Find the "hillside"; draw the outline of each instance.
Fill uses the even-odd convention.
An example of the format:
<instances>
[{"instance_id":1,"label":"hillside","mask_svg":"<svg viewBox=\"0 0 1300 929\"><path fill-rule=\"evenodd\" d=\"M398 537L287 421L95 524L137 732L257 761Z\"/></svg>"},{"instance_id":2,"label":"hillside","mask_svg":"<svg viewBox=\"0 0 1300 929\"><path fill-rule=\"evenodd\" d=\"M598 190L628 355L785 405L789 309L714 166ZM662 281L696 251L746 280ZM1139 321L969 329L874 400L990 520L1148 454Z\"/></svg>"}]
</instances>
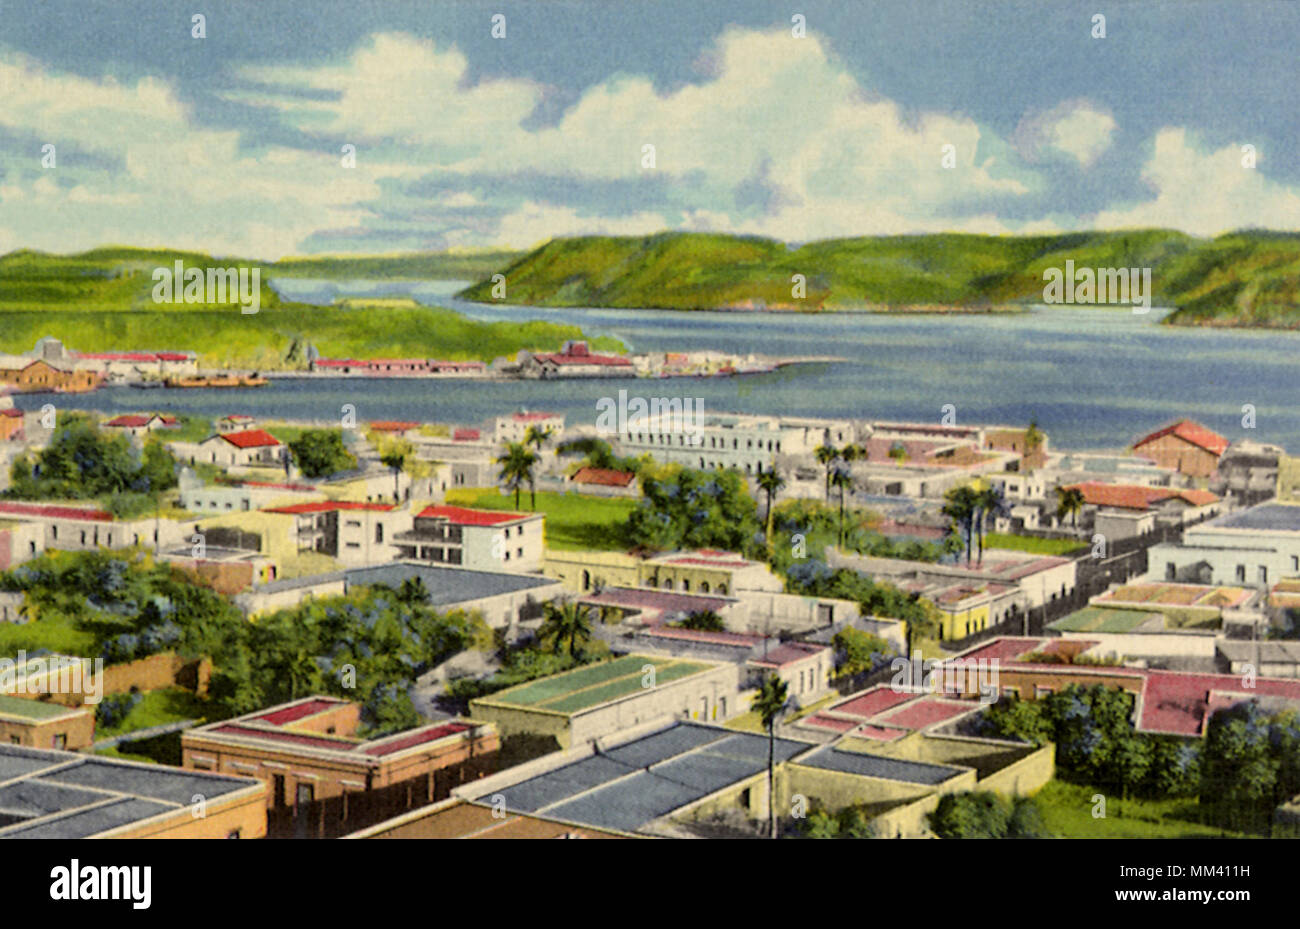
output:
<instances>
[{"instance_id":1,"label":"hillside","mask_svg":"<svg viewBox=\"0 0 1300 929\"><path fill-rule=\"evenodd\" d=\"M23 250L0 257L0 353L30 351L37 339L50 334L78 351L179 349L198 351L201 366L270 370L301 368L305 363L305 346L310 343L326 357L430 357L487 361L525 349L558 350L565 340L584 337L579 328L542 321L523 324L478 322L448 309L419 306L410 301L356 300L340 306L320 307L281 301L266 283L270 274L264 264L177 251L106 248L71 256L55 256ZM155 303L152 298L154 268L173 267L177 259L192 267L262 267L259 313L244 315L237 304ZM593 344L604 349L622 348L615 340L599 339Z\"/></svg>"},{"instance_id":2,"label":"hillside","mask_svg":"<svg viewBox=\"0 0 1300 929\"><path fill-rule=\"evenodd\" d=\"M771 239L692 233L665 233L647 237L585 237L553 240L505 268L508 302L558 307L596 306L676 309L907 310L953 308L978 311L1042 302L1045 268L1063 268L1067 259L1088 268L1152 268L1154 304L1177 307L1168 322L1186 324L1300 327L1300 236L1246 231L1206 241L1168 230L1132 230L1047 236L1011 237L949 234L838 239L791 247ZM491 282L486 280L463 291L463 298L491 302ZM796 273L807 278L806 297L793 299L791 280Z\"/></svg>"}]
</instances>

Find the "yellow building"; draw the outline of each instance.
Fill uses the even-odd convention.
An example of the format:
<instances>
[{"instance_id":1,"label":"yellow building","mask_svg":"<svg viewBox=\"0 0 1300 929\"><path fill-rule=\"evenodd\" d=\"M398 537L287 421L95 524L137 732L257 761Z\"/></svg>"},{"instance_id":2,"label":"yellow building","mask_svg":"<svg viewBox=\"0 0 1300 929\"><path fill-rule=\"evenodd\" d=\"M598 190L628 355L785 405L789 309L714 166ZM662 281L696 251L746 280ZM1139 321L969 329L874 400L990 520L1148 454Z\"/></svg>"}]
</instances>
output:
<instances>
[{"instance_id":1,"label":"yellow building","mask_svg":"<svg viewBox=\"0 0 1300 929\"><path fill-rule=\"evenodd\" d=\"M642 559L625 553L598 551L561 551L547 550L542 563L542 574L561 581L567 590L577 593L587 592L598 587L635 587L640 585Z\"/></svg>"},{"instance_id":2,"label":"yellow building","mask_svg":"<svg viewBox=\"0 0 1300 929\"><path fill-rule=\"evenodd\" d=\"M1276 495L1278 502L1287 503L1300 503L1300 458L1295 458L1288 455L1280 455L1278 461L1278 473Z\"/></svg>"}]
</instances>

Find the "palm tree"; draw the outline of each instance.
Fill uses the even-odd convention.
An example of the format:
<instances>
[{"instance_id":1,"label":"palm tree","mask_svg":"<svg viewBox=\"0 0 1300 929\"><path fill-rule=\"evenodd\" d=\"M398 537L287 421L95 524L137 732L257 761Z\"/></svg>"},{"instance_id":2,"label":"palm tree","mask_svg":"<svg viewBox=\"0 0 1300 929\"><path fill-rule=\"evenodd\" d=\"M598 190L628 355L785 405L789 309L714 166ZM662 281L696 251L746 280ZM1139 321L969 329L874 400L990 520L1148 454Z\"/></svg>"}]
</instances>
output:
<instances>
[{"instance_id":1,"label":"palm tree","mask_svg":"<svg viewBox=\"0 0 1300 929\"><path fill-rule=\"evenodd\" d=\"M1044 432L1043 434L1039 428L1036 419L1031 420L1024 434L1025 454L1028 455L1032 454L1040 448L1045 438Z\"/></svg>"},{"instance_id":2,"label":"palm tree","mask_svg":"<svg viewBox=\"0 0 1300 929\"><path fill-rule=\"evenodd\" d=\"M1056 492L1058 500L1057 515L1058 520L1069 514L1072 518L1072 526L1077 529L1077 516L1085 502L1082 491L1076 487L1057 487Z\"/></svg>"},{"instance_id":3,"label":"palm tree","mask_svg":"<svg viewBox=\"0 0 1300 929\"><path fill-rule=\"evenodd\" d=\"M553 430L549 427L541 427L537 425L530 425L527 430L523 443L526 446L533 446L540 452L543 447L553 434Z\"/></svg>"},{"instance_id":4,"label":"palm tree","mask_svg":"<svg viewBox=\"0 0 1300 929\"><path fill-rule=\"evenodd\" d=\"M585 645L593 635L592 611L590 607L571 601L567 601L558 605L554 602L547 602L544 607L545 619L538 633L540 639L554 638L556 654L563 641L568 640L568 651L571 658L576 658L579 644Z\"/></svg>"},{"instance_id":5,"label":"palm tree","mask_svg":"<svg viewBox=\"0 0 1300 929\"><path fill-rule=\"evenodd\" d=\"M839 457L839 453L834 447L823 445L817 448L814 453L816 460L825 468L825 500L829 502L831 466L834 461Z\"/></svg>"},{"instance_id":6,"label":"palm tree","mask_svg":"<svg viewBox=\"0 0 1300 929\"><path fill-rule=\"evenodd\" d=\"M775 725L781 715L785 713L788 707L789 696L787 683L776 674L771 674L764 680L751 705L751 709L759 714L762 725L767 730L769 738L768 778L769 834L771 838L777 838L776 821L776 801L774 785L774 755Z\"/></svg>"},{"instance_id":7,"label":"palm tree","mask_svg":"<svg viewBox=\"0 0 1300 929\"><path fill-rule=\"evenodd\" d=\"M773 509L775 497L785 485L785 481L774 466L768 470L758 474L757 481L759 488L765 492L767 502L765 539L770 545L773 522Z\"/></svg>"},{"instance_id":8,"label":"palm tree","mask_svg":"<svg viewBox=\"0 0 1300 929\"><path fill-rule=\"evenodd\" d=\"M979 553L978 561L981 565L984 546L984 536L989 519L1009 515L1009 508L1003 491L1000 486L988 485L977 491L975 498L979 511L976 527L978 537Z\"/></svg>"},{"instance_id":9,"label":"palm tree","mask_svg":"<svg viewBox=\"0 0 1300 929\"><path fill-rule=\"evenodd\" d=\"M969 566L972 552L972 540L971 536L979 506L976 491L968 485L960 485L949 490L945 495L945 504L941 511L952 520L954 526L962 535L965 541L966 561Z\"/></svg>"},{"instance_id":10,"label":"palm tree","mask_svg":"<svg viewBox=\"0 0 1300 929\"><path fill-rule=\"evenodd\" d=\"M535 510L535 480L534 469L539 460L538 456L522 443L508 443L505 454L495 459L496 463L502 465L498 478L509 489L514 491L516 511L520 506L520 492L524 483L529 484L532 506Z\"/></svg>"},{"instance_id":11,"label":"palm tree","mask_svg":"<svg viewBox=\"0 0 1300 929\"><path fill-rule=\"evenodd\" d=\"M831 484L839 489L839 520L838 543L842 549L844 543L845 533L844 529L845 507L845 495L846 489L851 489L853 485L853 479L847 468L836 468L831 477Z\"/></svg>"},{"instance_id":12,"label":"palm tree","mask_svg":"<svg viewBox=\"0 0 1300 929\"><path fill-rule=\"evenodd\" d=\"M394 493L395 501L400 503L400 474L405 468L410 453L408 449L397 446L393 446L381 456L381 463L393 470L394 478Z\"/></svg>"}]
</instances>

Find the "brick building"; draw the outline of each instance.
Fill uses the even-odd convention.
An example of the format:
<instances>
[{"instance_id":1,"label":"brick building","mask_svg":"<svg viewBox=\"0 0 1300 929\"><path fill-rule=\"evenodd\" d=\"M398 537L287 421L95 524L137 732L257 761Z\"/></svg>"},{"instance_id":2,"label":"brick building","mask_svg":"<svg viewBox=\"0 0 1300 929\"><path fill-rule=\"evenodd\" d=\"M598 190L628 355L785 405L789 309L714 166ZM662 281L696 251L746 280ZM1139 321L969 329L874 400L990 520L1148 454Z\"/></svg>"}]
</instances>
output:
<instances>
[{"instance_id":1,"label":"brick building","mask_svg":"<svg viewBox=\"0 0 1300 929\"><path fill-rule=\"evenodd\" d=\"M1228 440L1199 424L1189 420L1181 420L1139 439L1133 446L1133 452L1154 460L1161 467L1172 468L1185 475L1201 478L1208 478L1216 472L1219 459L1228 447Z\"/></svg>"}]
</instances>

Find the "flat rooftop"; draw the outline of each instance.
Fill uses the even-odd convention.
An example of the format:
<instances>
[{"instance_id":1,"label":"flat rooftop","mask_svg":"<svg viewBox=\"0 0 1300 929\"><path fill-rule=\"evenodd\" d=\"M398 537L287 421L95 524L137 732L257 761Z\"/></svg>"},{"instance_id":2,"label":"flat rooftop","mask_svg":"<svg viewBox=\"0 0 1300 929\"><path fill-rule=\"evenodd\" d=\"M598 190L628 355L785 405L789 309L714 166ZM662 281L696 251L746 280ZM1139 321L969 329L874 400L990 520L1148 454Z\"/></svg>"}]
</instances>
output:
<instances>
[{"instance_id":1,"label":"flat rooftop","mask_svg":"<svg viewBox=\"0 0 1300 929\"><path fill-rule=\"evenodd\" d=\"M963 773L965 769L941 765L910 761L850 751L832 746L826 746L797 761L799 765L837 771L865 776L925 785L935 786Z\"/></svg>"},{"instance_id":2,"label":"flat rooftop","mask_svg":"<svg viewBox=\"0 0 1300 929\"><path fill-rule=\"evenodd\" d=\"M264 791L266 787L254 779L199 772L58 751L0 744L0 838L87 838L156 817L186 811L198 794L210 801L249 789Z\"/></svg>"},{"instance_id":3,"label":"flat rooftop","mask_svg":"<svg viewBox=\"0 0 1300 929\"><path fill-rule=\"evenodd\" d=\"M644 667L648 664L654 666L656 686L715 669L717 664L660 658L642 655L629 655L610 661L583 667L512 687L477 700L479 704L539 710L566 715L577 714L596 706L644 691Z\"/></svg>"},{"instance_id":4,"label":"flat rooftop","mask_svg":"<svg viewBox=\"0 0 1300 929\"><path fill-rule=\"evenodd\" d=\"M534 815L514 812L500 815L489 805L451 799L389 820L355 834L351 838L448 839L493 839L576 838L629 838L621 833L567 824Z\"/></svg>"},{"instance_id":5,"label":"flat rooftop","mask_svg":"<svg viewBox=\"0 0 1300 929\"><path fill-rule=\"evenodd\" d=\"M301 700L188 730L184 738L186 742L214 739L218 741L291 751L308 750L314 757L326 753L340 760L371 762L387 756L454 737L461 737L481 724L463 719L428 724L370 740L363 740L344 733L323 732L310 724L317 717L344 709L352 705L349 701L328 697L308 697Z\"/></svg>"},{"instance_id":6,"label":"flat rooftop","mask_svg":"<svg viewBox=\"0 0 1300 929\"><path fill-rule=\"evenodd\" d=\"M0 695L0 718L16 719L27 722L38 723L87 712L85 707L70 707L38 700L7 695Z\"/></svg>"},{"instance_id":7,"label":"flat rooftop","mask_svg":"<svg viewBox=\"0 0 1300 929\"><path fill-rule=\"evenodd\" d=\"M767 769L768 737L689 722L680 722L654 733L609 748L597 754L558 767L491 793L503 796L508 811L536 814L599 828L633 832L656 819ZM781 763L812 747L809 743L780 738L775 740L775 761Z\"/></svg>"},{"instance_id":8,"label":"flat rooftop","mask_svg":"<svg viewBox=\"0 0 1300 929\"><path fill-rule=\"evenodd\" d=\"M420 579L429 595L428 603L435 607L556 585L558 581L552 578L531 575L491 572L452 567L443 567L404 562L396 562L386 565L351 569L344 572L348 587L382 584L396 588L411 577Z\"/></svg>"},{"instance_id":9,"label":"flat rooftop","mask_svg":"<svg viewBox=\"0 0 1300 929\"><path fill-rule=\"evenodd\" d=\"M1060 632L1083 632L1126 633L1149 625L1151 631L1164 629L1163 614L1147 610L1097 607L1090 606L1070 614L1048 625L1048 629Z\"/></svg>"},{"instance_id":10,"label":"flat rooftop","mask_svg":"<svg viewBox=\"0 0 1300 929\"><path fill-rule=\"evenodd\" d=\"M1292 505L1276 503L1264 503L1249 508L1222 516L1196 527L1200 531L1216 529L1235 529L1265 531L1300 532L1300 505Z\"/></svg>"}]
</instances>

